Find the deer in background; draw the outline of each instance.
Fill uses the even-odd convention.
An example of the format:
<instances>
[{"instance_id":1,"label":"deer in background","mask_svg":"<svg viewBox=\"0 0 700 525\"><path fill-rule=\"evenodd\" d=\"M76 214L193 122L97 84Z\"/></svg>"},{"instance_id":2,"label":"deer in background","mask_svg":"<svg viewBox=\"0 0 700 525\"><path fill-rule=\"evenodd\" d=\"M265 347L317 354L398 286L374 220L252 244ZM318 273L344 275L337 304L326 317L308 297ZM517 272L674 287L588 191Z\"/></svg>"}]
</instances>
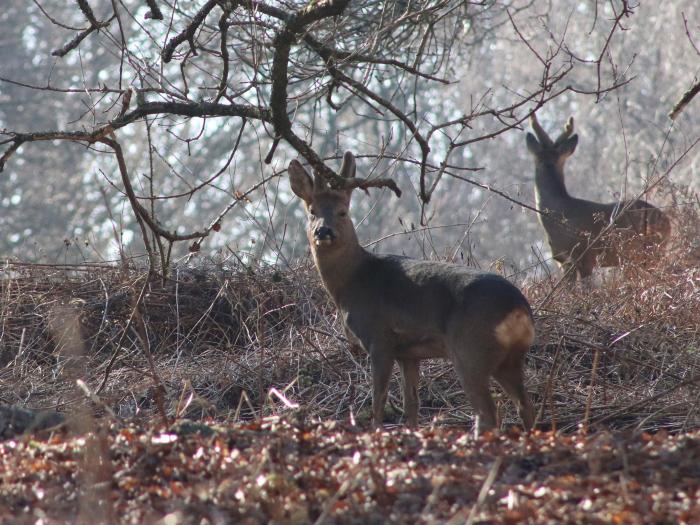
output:
<instances>
[{"instance_id":1,"label":"deer in background","mask_svg":"<svg viewBox=\"0 0 700 525\"><path fill-rule=\"evenodd\" d=\"M288 171L293 192L304 201L308 221L307 235L314 261L324 286L339 310L349 342L369 352L373 387L372 414L374 427L382 425L388 386L394 363L398 362L402 376L404 410L407 426L417 426L419 406L418 390L420 361L427 358L449 358L455 368L461 385L478 416L478 430L493 429L497 424L495 406L489 390L490 377L494 378L514 401L526 429L531 428L535 416L523 383L523 364L525 356L534 339L534 326L530 306L518 288L501 276L442 262L417 260L401 256L372 254L360 246L349 212L352 187L367 187L357 183L355 159L351 152L345 152L340 172L341 187L334 188L318 173L313 179L296 159L290 162Z\"/></svg>"},{"instance_id":2,"label":"deer in background","mask_svg":"<svg viewBox=\"0 0 700 525\"><path fill-rule=\"evenodd\" d=\"M647 250L652 247L660 245L668 238L670 231L670 221L662 211L643 200L627 200L607 204L594 202L573 197L567 192L564 176L564 166L566 161L574 152L578 143L578 135L573 134L573 117L570 117L562 133L553 141L532 114L531 125L535 135L528 133L526 138L527 146L535 161L535 193L539 219L545 231L553 257L570 280L581 279L590 276L596 263L604 267L619 266L621 257L625 251L630 252L636 249ZM601 236L601 232L609 227L608 231Z\"/></svg>"}]
</instances>

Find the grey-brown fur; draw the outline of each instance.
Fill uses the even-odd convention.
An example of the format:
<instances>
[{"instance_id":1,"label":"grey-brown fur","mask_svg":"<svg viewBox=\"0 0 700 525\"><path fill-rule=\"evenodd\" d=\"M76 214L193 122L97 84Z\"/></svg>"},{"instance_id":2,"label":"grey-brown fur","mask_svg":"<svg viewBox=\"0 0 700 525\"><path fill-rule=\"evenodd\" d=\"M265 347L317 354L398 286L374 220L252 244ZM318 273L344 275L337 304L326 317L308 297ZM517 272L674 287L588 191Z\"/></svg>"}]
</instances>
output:
<instances>
[{"instance_id":1,"label":"grey-brown fur","mask_svg":"<svg viewBox=\"0 0 700 525\"><path fill-rule=\"evenodd\" d=\"M670 234L670 222L662 211L643 200L632 200L609 203L598 203L569 196L564 179L564 166L566 161L574 152L578 142L578 136L573 134L573 118L569 119L564 130L555 141L546 134L533 114L531 124L535 135L527 133L527 145L535 160L535 187L537 208L544 213L538 215L545 232L553 257L572 280L590 276L596 264L606 267L619 265L624 251L644 250L663 243ZM613 217L614 223L608 234L592 244L604 228L611 223ZM627 250L619 250L622 244Z\"/></svg>"},{"instance_id":2,"label":"grey-brown fur","mask_svg":"<svg viewBox=\"0 0 700 525\"><path fill-rule=\"evenodd\" d=\"M454 365L463 388L479 417L481 430L496 426L496 412L489 390L490 377L494 377L516 403L526 428L532 427L534 414L523 383L523 361L535 335L529 304L518 288L501 276L446 263L425 261L396 256L371 254L360 246L348 210L352 190L332 189L319 177L312 179L295 159L289 166L292 189L305 203L309 220L307 233L314 260L324 285L340 311L349 340L369 352L372 366L373 388L373 422L381 426L388 384L395 360L401 368L406 424L416 426L419 406L418 385L420 360L435 357L448 357ZM355 176L355 162L351 152L346 152L340 174L346 178Z\"/></svg>"}]
</instances>

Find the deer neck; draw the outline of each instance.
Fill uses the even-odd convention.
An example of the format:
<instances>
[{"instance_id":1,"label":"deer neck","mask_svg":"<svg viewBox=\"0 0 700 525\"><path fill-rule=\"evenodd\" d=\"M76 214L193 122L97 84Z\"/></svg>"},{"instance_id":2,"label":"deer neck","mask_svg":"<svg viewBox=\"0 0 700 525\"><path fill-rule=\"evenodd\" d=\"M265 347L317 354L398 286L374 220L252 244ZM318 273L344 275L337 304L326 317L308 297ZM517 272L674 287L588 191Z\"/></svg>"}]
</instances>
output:
<instances>
[{"instance_id":1,"label":"deer neck","mask_svg":"<svg viewBox=\"0 0 700 525\"><path fill-rule=\"evenodd\" d=\"M352 241L347 241L343 245L332 250L325 250L312 244L312 253L315 264L325 287L337 305L346 288L351 285L353 277L365 261L372 257L365 249L361 247L356 237Z\"/></svg>"},{"instance_id":2,"label":"deer neck","mask_svg":"<svg viewBox=\"0 0 700 525\"><path fill-rule=\"evenodd\" d=\"M564 184L563 166L559 167L551 163L538 163L536 167L535 180L535 190L536 202L538 209L558 210L571 198Z\"/></svg>"}]
</instances>

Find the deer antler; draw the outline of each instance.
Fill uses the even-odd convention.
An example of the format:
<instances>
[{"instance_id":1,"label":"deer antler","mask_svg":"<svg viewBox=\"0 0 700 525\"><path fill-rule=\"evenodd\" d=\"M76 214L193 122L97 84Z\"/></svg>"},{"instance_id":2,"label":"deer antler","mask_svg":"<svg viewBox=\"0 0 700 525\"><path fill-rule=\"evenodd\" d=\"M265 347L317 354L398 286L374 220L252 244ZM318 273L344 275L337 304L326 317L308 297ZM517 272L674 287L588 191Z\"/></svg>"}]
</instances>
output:
<instances>
[{"instance_id":1,"label":"deer antler","mask_svg":"<svg viewBox=\"0 0 700 525\"><path fill-rule=\"evenodd\" d=\"M558 144L569 137L573 133L574 127L574 119L571 115L568 120L562 133L556 138L555 144Z\"/></svg>"},{"instance_id":2,"label":"deer antler","mask_svg":"<svg viewBox=\"0 0 700 525\"><path fill-rule=\"evenodd\" d=\"M535 113L532 113L530 117L530 123L533 130L540 143L546 146L553 146L554 144L551 139L548 135L544 130L538 121Z\"/></svg>"}]
</instances>

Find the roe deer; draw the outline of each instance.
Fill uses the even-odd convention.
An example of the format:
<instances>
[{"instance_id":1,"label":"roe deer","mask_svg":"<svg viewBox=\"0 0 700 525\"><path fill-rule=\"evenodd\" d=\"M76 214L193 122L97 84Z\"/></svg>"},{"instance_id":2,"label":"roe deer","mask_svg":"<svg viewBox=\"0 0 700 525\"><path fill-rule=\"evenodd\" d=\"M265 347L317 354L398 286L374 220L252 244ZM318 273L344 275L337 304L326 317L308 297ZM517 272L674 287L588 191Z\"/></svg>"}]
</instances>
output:
<instances>
[{"instance_id":1,"label":"roe deer","mask_svg":"<svg viewBox=\"0 0 700 525\"><path fill-rule=\"evenodd\" d=\"M497 424L495 407L488 387L492 376L514 401L526 429L532 428L534 414L523 381L523 361L534 337L532 312L526 299L517 287L501 276L446 263L417 260L401 256L372 254L361 247L348 212L356 169L355 160L351 152L346 152L339 173L346 186L335 189L318 173L313 179L296 159L290 162L289 172L292 191L304 201L308 219L307 234L315 264L325 287L339 310L349 342L369 352L373 385L372 414L374 427L382 425L388 385L394 362L398 362L402 376L404 410L407 426L417 426L419 405L418 390L420 360L428 358L446 357L452 361L462 387L478 416L480 430L491 429Z\"/></svg>"},{"instance_id":2,"label":"roe deer","mask_svg":"<svg viewBox=\"0 0 700 525\"><path fill-rule=\"evenodd\" d=\"M635 244L630 244L626 250L620 248L620 242L636 239L636 249L648 249L665 241L670 233L670 220L657 208L643 200L630 200L611 203L599 203L571 197L567 191L564 178L564 166L566 161L575 151L578 141L578 135L573 134L573 117L570 117L563 132L553 141L543 129L533 113L531 117L531 125L535 135L528 133L526 139L528 149L535 159L535 184L536 204L541 213L537 215L545 231L553 257L570 280L582 279L591 275L596 262L603 267L620 266L620 258L625 251L630 252L635 249ZM612 223L606 235L600 236L601 232Z\"/></svg>"}]
</instances>

